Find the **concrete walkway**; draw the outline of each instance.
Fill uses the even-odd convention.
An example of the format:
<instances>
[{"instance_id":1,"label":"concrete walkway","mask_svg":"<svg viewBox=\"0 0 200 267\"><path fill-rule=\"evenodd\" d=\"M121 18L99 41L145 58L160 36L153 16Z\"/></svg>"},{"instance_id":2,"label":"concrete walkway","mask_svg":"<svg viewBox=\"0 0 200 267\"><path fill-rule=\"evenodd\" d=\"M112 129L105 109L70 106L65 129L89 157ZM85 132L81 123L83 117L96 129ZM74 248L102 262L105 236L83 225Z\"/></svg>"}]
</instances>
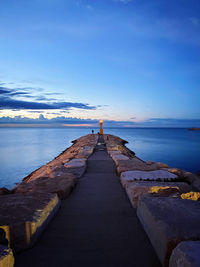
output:
<instances>
[{"instance_id":1,"label":"concrete walkway","mask_svg":"<svg viewBox=\"0 0 200 267\"><path fill-rule=\"evenodd\" d=\"M67 200L63 201L61 208L40 239L35 246L35 247L16 256L16 262L15 266L24 267L30 266L39 267L63 267L69 267L80 266L94 267L98 266L107 267L152 267L161 266L154 251L137 217L135 210L132 208L115 172L115 166L103 145L97 145L94 154L89 158L88 163L87 172L79 181L76 188Z\"/></svg>"}]
</instances>

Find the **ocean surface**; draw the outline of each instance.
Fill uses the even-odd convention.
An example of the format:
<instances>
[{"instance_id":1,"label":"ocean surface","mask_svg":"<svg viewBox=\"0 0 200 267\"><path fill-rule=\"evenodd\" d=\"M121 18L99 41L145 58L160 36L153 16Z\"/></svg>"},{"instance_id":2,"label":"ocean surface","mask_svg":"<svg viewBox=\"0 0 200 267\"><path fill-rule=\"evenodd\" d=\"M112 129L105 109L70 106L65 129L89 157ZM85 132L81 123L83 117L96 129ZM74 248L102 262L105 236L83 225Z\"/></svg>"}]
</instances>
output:
<instances>
[{"instance_id":1,"label":"ocean surface","mask_svg":"<svg viewBox=\"0 0 200 267\"><path fill-rule=\"evenodd\" d=\"M23 178L36 169L50 161L64 150L71 145L71 141L81 136L91 133L92 129L88 128L0 128L0 187L4 187L11 188ZM104 133L114 134L128 141L127 147L134 151L138 157L146 161L149 160L167 163L171 167L177 167L188 171L195 172L200 171L200 131L190 131L187 129L141 128L109 128L104 129ZM95 132L99 130L94 128Z\"/></svg>"}]
</instances>

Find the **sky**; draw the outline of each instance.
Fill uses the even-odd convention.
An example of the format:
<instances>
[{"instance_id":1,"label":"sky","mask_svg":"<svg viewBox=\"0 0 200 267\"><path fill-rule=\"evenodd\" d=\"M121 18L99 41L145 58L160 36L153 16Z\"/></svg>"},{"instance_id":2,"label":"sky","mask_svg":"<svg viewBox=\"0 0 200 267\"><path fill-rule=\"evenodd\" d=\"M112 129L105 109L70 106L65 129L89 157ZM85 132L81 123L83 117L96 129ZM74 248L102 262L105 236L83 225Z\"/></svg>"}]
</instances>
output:
<instances>
[{"instance_id":1,"label":"sky","mask_svg":"<svg viewBox=\"0 0 200 267\"><path fill-rule=\"evenodd\" d=\"M114 126L135 127L200 127L200 0L66 0L24 0L10 1L0 0L0 124L44 124L81 125L86 126L98 124L99 119L103 119L106 125Z\"/></svg>"}]
</instances>

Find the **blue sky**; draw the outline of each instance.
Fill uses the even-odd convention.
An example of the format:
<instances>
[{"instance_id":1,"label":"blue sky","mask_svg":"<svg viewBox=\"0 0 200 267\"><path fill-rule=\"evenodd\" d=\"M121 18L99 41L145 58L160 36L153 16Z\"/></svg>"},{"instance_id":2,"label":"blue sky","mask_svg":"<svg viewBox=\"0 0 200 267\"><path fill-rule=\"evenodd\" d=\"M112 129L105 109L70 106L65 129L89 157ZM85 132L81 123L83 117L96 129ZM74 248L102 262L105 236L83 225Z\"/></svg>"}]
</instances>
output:
<instances>
[{"instance_id":1,"label":"blue sky","mask_svg":"<svg viewBox=\"0 0 200 267\"><path fill-rule=\"evenodd\" d=\"M80 119L81 123L102 118L113 123L118 120L117 125L137 125L156 126L171 125L191 127L200 125L200 0L128 0L32 0L4 1L0 0L1 7L0 14L0 117L4 117L3 122L9 117L21 116L36 119L42 114L46 118L67 117L68 121Z\"/></svg>"}]
</instances>

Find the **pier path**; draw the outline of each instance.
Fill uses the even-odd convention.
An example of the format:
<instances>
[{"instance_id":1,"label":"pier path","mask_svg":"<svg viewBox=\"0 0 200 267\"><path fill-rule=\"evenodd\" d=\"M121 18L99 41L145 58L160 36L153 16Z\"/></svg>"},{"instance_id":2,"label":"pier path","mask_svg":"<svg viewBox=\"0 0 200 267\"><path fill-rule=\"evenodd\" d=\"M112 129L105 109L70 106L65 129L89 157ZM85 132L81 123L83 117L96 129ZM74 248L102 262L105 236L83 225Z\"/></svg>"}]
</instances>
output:
<instances>
[{"instance_id":1,"label":"pier path","mask_svg":"<svg viewBox=\"0 0 200 267\"><path fill-rule=\"evenodd\" d=\"M114 163L107 153L105 146L97 144L93 154L88 160L87 170L68 199L62 202L61 208L57 214L33 248L15 256L15 266L18 267L54 267L62 267L67 266L71 267L80 266L94 267L98 266L107 267L154 267L161 266L157 257L137 217L136 212L132 207L127 197L116 173ZM98 141L103 144L103 139L101 136Z\"/></svg>"}]
</instances>

